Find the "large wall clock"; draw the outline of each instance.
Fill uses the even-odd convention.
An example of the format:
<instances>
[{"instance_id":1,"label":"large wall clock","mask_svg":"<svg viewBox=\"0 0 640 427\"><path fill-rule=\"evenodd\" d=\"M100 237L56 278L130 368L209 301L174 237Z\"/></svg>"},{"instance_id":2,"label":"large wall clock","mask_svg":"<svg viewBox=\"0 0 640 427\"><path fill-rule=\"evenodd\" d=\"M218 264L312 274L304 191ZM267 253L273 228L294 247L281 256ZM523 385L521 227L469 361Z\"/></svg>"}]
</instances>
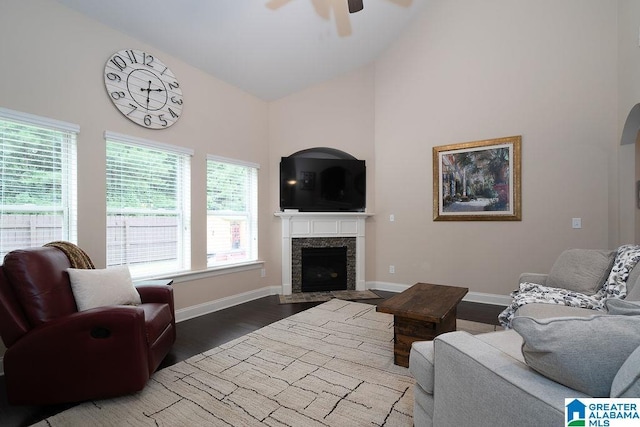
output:
<instances>
[{"instance_id":1,"label":"large wall clock","mask_svg":"<svg viewBox=\"0 0 640 427\"><path fill-rule=\"evenodd\" d=\"M164 129L174 124L179 118L182 112L183 98L180 86L175 76L168 67L157 58L149 53L137 50L129 49L119 51L112 55L108 60L105 67L104 78L106 89L111 100L121 113L137 124L150 129Z\"/></svg>"}]
</instances>

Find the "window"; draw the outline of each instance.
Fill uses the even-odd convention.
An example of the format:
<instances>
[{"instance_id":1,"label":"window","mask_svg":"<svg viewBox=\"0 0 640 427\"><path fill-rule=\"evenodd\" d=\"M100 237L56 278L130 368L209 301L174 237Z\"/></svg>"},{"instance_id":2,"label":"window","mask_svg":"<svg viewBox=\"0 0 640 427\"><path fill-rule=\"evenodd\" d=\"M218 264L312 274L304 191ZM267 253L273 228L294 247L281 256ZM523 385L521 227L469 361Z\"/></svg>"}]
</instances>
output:
<instances>
[{"instance_id":1,"label":"window","mask_svg":"<svg viewBox=\"0 0 640 427\"><path fill-rule=\"evenodd\" d=\"M254 164L211 156L208 156L207 163L207 265L211 267L248 262L257 260L257 173L259 166Z\"/></svg>"},{"instance_id":2,"label":"window","mask_svg":"<svg viewBox=\"0 0 640 427\"><path fill-rule=\"evenodd\" d=\"M76 125L0 108L0 257L15 249L39 246L52 241L61 240L77 243L76 150L76 136L80 128Z\"/></svg>"},{"instance_id":3,"label":"window","mask_svg":"<svg viewBox=\"0 0 640 427\"><path fill-rule=\"evenodd\" d=\"M133 278L150 277L154 275L190 270L190 164L192 152L186 149L110 133L105 133L107 157L106 165L107 231L107 266L128 264Z\"/></svg>"}]
</instances>

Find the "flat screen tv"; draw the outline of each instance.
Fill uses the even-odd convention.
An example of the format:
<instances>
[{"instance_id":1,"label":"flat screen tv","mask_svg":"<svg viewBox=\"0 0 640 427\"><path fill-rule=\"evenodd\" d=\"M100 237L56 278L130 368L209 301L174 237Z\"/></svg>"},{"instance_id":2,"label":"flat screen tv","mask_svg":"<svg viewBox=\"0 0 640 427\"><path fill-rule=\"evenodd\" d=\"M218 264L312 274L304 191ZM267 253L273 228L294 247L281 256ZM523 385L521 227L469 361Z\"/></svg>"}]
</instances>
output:
<instances>
[{"instance_id":1,"label":"flat screen tv","mask_svg":"<svg viewBox=\"0 0 640 427\"><path fill-rule=\"evenodd\" d=\"M282 157L280 164L280 209L296 209L303 212L326 212L341 211L364 212L366 205L366 174L365 161L353 159L336 159L297 157Z\"/></svg>"}]
</instances>

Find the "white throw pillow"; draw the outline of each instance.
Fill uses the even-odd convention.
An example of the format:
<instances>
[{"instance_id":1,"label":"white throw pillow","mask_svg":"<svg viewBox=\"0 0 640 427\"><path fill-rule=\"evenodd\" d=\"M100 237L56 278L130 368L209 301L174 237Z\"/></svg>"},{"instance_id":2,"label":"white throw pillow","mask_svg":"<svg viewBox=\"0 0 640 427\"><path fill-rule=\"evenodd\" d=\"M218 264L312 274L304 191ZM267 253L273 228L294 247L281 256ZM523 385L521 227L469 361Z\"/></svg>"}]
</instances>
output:
<instances>
[{"instance_id":1,"label":"white throw pillow","mask_svg":"<svg viewBox=\"0 0 640 427\"><path fill-rule=\"evenodd\" d=\"M76 303L78 311L84 311L92 308L113 305L136 305L141 303L140 296L136 289L133 285L128 266L118 266L105 269L79 269L69 268L67 269L70 279L72 290Z\"/></svg>"}]
</instances>

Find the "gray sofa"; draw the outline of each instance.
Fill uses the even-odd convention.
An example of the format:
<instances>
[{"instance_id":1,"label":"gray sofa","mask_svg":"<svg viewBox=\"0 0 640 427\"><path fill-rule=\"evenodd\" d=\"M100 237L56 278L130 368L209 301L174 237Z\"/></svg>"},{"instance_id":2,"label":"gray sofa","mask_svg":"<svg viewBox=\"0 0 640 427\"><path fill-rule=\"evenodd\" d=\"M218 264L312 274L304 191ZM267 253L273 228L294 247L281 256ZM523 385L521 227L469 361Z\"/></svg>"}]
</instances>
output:
<instances>
[{"instance_id":1,"label":"gray sofa","mask_svg":"<svg viewBox=\"0 0 640 427\"><path fill-rule=\"evenodd\" d=\"M416 381L414 393L414 426L499 426L503 425L534 426L564 425L565 398L585 398L605 394L610 397L640 397L640 303L633 302L640 300L640 267L631 269L626 281L627 295L625 299L607 300L607 312L555 304L533 303L524 305L516 311L511 329L475 335L460 331L440 335L433 341L414 342L410 355L410 371ZM528 282L557 285L568 279L566 286L576 286L587 293L597 290L610 274L616 251L572 250L561 253L549 274L522 274L519 283ZM584 382L584 369L594 369L590 364L598 366L600 377ZM590 346L594 331L601 331L596 344ZM599 367L603 358L608 362L606 368ZM624 341L622 348L617 341Z\"/></svg>"}]
</instances>

